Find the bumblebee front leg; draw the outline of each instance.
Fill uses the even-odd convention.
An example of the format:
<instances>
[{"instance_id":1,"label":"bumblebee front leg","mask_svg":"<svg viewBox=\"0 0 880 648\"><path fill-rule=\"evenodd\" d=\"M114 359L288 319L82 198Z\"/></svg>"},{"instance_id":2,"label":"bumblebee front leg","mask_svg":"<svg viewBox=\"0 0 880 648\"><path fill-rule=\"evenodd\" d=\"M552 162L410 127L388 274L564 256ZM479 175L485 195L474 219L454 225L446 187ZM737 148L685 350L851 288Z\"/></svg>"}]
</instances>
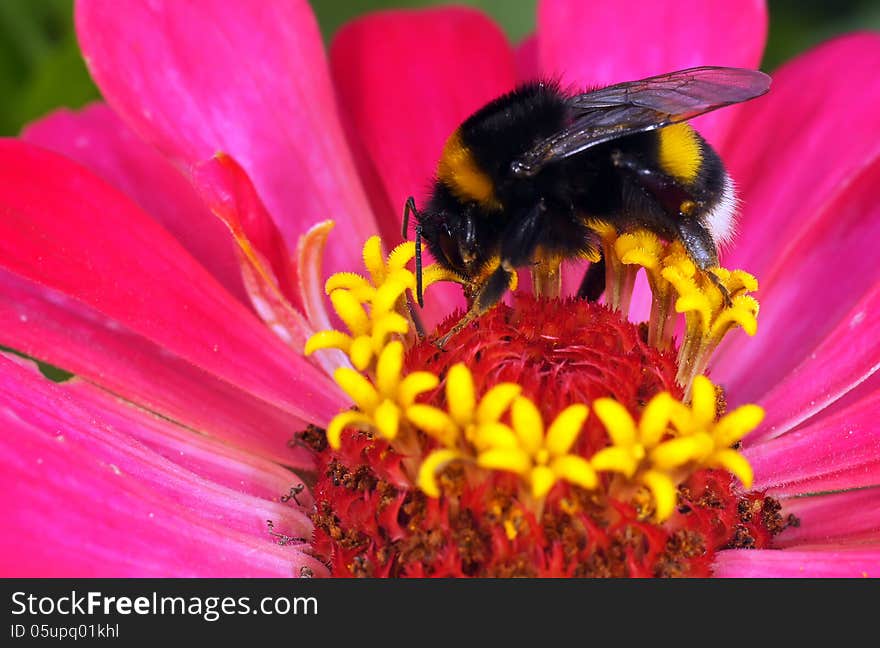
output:
<instances>
[{"instance_id":1,"label":"bumblebee front leg","mask_svg":"<svg viewBox=\"0 0 880 648\"><path fill-rule=\"evenodd\" d=\"M515 274L514 268L503 262L489 277L485 283L475 293L469 309L461 319L444 335L435 342L439 348L443 348L450 338L462 330L477 318L499 303L510 286Z\"/></svg>"},{"instance_id":2,"label":"bumblebee front leg","mask_svg":"<svg viewBox=\"0 0 880 648\"><path fill-rule=\"evenodd\" d=\"M405 204L402 226L402 239L407 240L409 218L411 214L418 220L415 226L415 265L416 287L416 297L419 307L424 307L423 291L422 258L422 224L419 222L420 216L415 204L414 198L410 195ZM422 329L420 337L424 337L424 332ZM410 308L411 312L415 310Z\"/></svg>"}]
</instances>

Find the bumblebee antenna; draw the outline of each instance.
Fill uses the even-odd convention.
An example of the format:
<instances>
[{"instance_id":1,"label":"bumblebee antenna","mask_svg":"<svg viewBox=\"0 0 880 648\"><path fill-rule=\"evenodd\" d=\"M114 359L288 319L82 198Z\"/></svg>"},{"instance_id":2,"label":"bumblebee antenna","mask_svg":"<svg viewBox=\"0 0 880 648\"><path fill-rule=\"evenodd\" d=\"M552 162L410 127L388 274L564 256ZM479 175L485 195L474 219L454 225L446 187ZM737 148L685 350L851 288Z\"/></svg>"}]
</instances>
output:
<instances>
[{"instance_id":1,"label":"bumblebee antenna","mask_svg":"<svg viewBox=\"0 0 880 648\"><path fill-rule=\"evenodd\" d=\"M410 213L413 213L418 219L418 213L415 204L414 199L411 195L406 201L404 211L402 225L402 237L404 241L408 240L408 226Z\"/></svg>"}]
</instances>

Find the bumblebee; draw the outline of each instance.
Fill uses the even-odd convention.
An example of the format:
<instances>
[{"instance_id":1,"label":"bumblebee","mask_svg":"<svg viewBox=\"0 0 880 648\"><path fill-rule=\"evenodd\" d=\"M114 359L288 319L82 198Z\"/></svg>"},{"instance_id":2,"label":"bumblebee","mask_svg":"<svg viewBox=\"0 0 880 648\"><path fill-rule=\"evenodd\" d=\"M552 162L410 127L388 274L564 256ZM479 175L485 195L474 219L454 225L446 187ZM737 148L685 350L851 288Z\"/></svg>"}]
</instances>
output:
<instances>
[{"instance_id":1,"label":"bumblebee","mask_svg":"<svg viewBox=\"0 0 880 648\"><path fill-rule=\"evenodd\" d=\"M770 77L756 70L717 67L697 67L610 86L580 94L567 93L553 82L532 82L494 100L466 119L447 139L439 161L431 195L422 211L410 197L404 210L404 238L410 213L416 218L418 300L421 305L421 248L423 240L436 261L461 279L471 307L450 335L501 301L517 268L530 266L537 295L558 296L561 284L560 263L581 257L593 260L579 291L582 297L598 298L603 281L596 278L604 272L597 223L609 225L622 232L644 227L666 240L680 240L696 266L713 277L710 269L718 265L718 250L733 234L736 201L733 184L716 152L686 121L703 113L760 96L769 90Z\"/></svg>"}]
</instances>

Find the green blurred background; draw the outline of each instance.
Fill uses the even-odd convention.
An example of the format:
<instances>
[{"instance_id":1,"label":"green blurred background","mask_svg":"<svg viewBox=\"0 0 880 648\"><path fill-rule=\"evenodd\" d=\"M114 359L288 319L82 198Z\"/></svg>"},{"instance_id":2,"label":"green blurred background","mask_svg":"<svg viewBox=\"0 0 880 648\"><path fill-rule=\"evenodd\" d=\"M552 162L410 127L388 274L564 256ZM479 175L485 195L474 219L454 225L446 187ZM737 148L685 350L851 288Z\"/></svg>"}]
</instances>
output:
<instances>
[{"instance_id":1,"label":"green blurred background","mask_svg":"<svg viewBox=\"0 0 880 648\"><path fill-rule=\"evenodd\" d=\"M98 96L79 55L72 25L72 0L0 0L0 135L16 134L25 123L58 106L77 107ZM762 68L770 71L781 62L833 35L857 29L880 29L880 0L769 0L771 21L769 42ZM394 7L416 7L450 3L437 0L312 0L325 38L329 39L338 27L351 18L371 10ZM495 18L514 41L520 39L533 29L536 0L465 0L458 3L480 8Z\"/></svg>"}]
</instances>

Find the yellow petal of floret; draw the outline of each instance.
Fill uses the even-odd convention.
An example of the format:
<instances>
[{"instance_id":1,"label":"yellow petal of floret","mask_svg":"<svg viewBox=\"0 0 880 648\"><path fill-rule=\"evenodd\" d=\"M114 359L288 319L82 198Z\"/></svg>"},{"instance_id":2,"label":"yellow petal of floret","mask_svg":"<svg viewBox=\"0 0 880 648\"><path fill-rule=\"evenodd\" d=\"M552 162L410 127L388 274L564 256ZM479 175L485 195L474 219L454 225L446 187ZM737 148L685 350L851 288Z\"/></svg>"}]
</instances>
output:
<instances>
[{"instance_id":1,"label":"yellow petal of floret","mask_svg":"<svg viewBox=\"0 0 880 648\"><path fill-rule=\"evenodd\" d=\"M374 355L374 345L371 337L363 335L358 337L352 342L349 354L352 363L357 370L364 371L369 367Z\"/></svg>"},{"instance_id":2,"label":"yellow petal of floret","mask_svg":"<svg viewBox=\"0 0 880 648\"><path fill-rule=\"evenodd\" d=\"M544 427L541 413L530 399L523 397L517 397L513 403L511 411L511 419L513 427L523 449L530 455L534 455L542 448L544 440Z\"/></svg>"},{"instance_id":3,"label":"yellow petal of floret","mask_svg":"<svg viewBox=\"0 0 880 648\"><path fill-rule=\"evenodd\" d=\"M703 294L699 292L694 292L683 295L676 300L675 307L676 311L680 313L694 312L700 316L699 325L704 334L708 332L711 320L712 308L708 298Z\"/></svg>"},{"instance_id":4,"label":"yellow petal of floret","mask_svg":"<svg viewBox=\"0 0 880 648\"><path fill-rule=\"evenodd\" d=\"M331 293L330 298L334 309L353 335L357 336L368 333L370 329L370 320L360 301L357 300L353 293L347 290L337 289Z\"/></svg>"},{"instance_id":5,"label":"yellow petal of floret","mask_svg":"<svg viewBox=\"0 0 880 648\"><path fill-rule=\"evenodd\" d=\"M524 476L528 475L532 467L532 462L528 454L519 448L494 448L481 453L477 456L477 464L484 468L499 470L507 470L518 474Z\"/></svg>"},{"instance_id":6,"label":"yellow petal of floret","mask_svg":"<svg viewBox=\"0 0 880 648\"><path fill-rule=\"evenodd\" d=\"M374 423L380 434L385 439L392 440L396 438L399 430L400 410L394 402L389 400L384 400L375 410L373 416Z\"/></svg>"},{"instance_id":7,"label":"yellow petal of floret","mask_svg":"<svg viewBox=\"0 0 880 648\"><path fill-rule=\"evenodd\" d=\"M651 398L643 412L638 426L640 442L647 447L653 447L659 442L668 430L672 414L676 401L668 392L663 392Z\"/></svg>"},{"instance_id":8,"label":"yellow petal of floret","mask_svg":"<svg viewBox=\"0 0 880 648\"><path fill-rule=\"evenodd\" d=\"M634 420L625 407L613 399L607 398L600 398L593 402L593 408L597 416L601 421L615 445L627 445L636 442L636 428Z\"/></svg>"},{"instance_id":9,"label":"yellow petal of floret","mask_svg":"<svg viewBox=\"0 0 880 648\"><path fill-rule=\"evenodd\" d=\"M533 498L542 498L546 496L557 480L557 477L551 469L546 466L537 466L532 469L529 478L531 485Z\"/></svg>"},{"instance_id":10,"label":"yellow petal of floret","mask_svg":"<svg viewBox=\"0 0 880 648\"><path fill-rule=\"evenodd\" d=\"M710 425L715 421L716 415L717 396L715 388L711 381L704 376L698 375L693 381L691 406L695 420L696 427L705 427Z\"/></svg>"},{"instance_id":11,"label":"yellow petal of floret","mask_svg":"<svg viewBox=\"0 0 880 648\"><path fill-rule=\"evenodd\" d=\"M449 281L462 283L462 278L451 271L435 263L423 269L422 276L422 285L424 290L434 283L441 281Z\"/></svg>"},{"instance_id":12,"label":"yellow petal of floret","mask_svg":"<svg viewBox=\"0 0 880 648\"><path fill-rule=\"evenodd\" d=\"M638 461L632 452L630 448L613 446L598 451L591 459L590 463L596 471L611 472L619 473L629 478L634 474L638 466Z\"/></svg>"},{"instance_id":13,"label":"yellow petal of floret","mask_svg":"<svg viewBox=\"0 0 880 648\"><path fill-rule=\"evenodd\" d=\"M500 383L492 388L484 394L476 410L475 419L477 423L485 423L497 421L511 405L518 395L519 396L522 390L520 385L513 383Z\"/></svg>"},{"instance_id":14,"label":"yellow petal of floret","mask_svg":"<svg viewBox=\"0 0 880 648\"><path fill-rule=\"evenodd\" d=\"M436 478L439 473L443 471L448 464L454 460L462 458L461 453L455 450L445 449L432 451L420 466L417 479L417 485L430 497L436 498L440 496L440 490Z\"/></svg>"},{"instance_id":15,"label":"yellow petal of floret","mask_svg":"<svg viewBox=\"0 0 880 648\"><path fill-rule=\"evenodd\" d=\"M662 521L666 519L674 512L677 501L677 491L676 484L666 474L656 471L647 471L642 478L643 482L652 493L655 503L656 511L655 515L658 520Z\"/></svg>"},{"instance_id":16,"label":"yellow petal of floret","mask_svg":"<svg viewBox=\"0 0 880 648\"><path fill-rule=\"evenodd\" d=\"M459 426L466 427L473 419L476 400L472 374L465 364L459 363L450 368L447 375L446 389L447 405L451 416Z\"/></svg>"},{"instance_id":17,"label":"yellow petal of floret","mask_svg":"<svg viewBox=\"0 0 880 648\"><path fill-rule=\"evenodd\" d=\"M748 404L739 407L722 417L716 426L713 434L717 446L728 447L739 441L760 424L765 415L764 409L758 405Z\"/></svg>"},{"instance_id":18,"label":"yellow petal of floret","mask_svg":"<svg viewBox=\"0 0 880 648\"><path fill-rule=\"evenodd\" d=\"M663 470L671 470L685 465L691 462L700 462L708 456L713 450L713 444L711 438L706 434L700 433L691 436L681 437L669 440L656 447L650 452L649 457L654 467Z\"/></svg>"},{"instance_id":19,"label":"yellow petal of floret","mask_svg":"<svg viewBox=\"0 0 880 648\"><path fill-rule=\"evenodd\" d=\"M511 428L503 423L495 422L481 425L477 427L475 438L471 440L477 448L481 450L487 450L491 448L517 448L519 445L519 440Z\"/></svg>"},{"instance_id":20,"label":"yellow petal of floret","mask_svg":"<svg viewBox=\"0 0 880 648\"><path fill-rule=\"evenodd\" d=\"M328 296L335 290L340 289L348 290L353 293L356 299L361 302L367 302L371 301L376 291L366 278L356 273L350 272L340 272L330 276L325 283L325 291Z\"/></svg>"},{"instance_id":21,"label":"yellow petal of floret","mask_svg":"<svg viewBox=\"0 0 880 648\"><path fill-rule=\"evenodd\" d=\"M393 311L398 301L408 287L404 281L398 278L394 278L387 281L380 286L377 291L372 303L374 314L378 314Z\"/></svg>"},{"instance_id":22,"label":"yellow petal of floret","mask_svg":"<svg viewBox=\"0 0 880 648\"><path fill-rule=\"evenodd\" d=\"M429 372L423 371L418 371L407 375L402 381L398 389L398 401L403 408L407 408L414 404L416 398L423 393L435 389L440 382L437 376Z\"/></svg>"},{"instance_id":23,"label":"yellow petal of floret","mask_svg":"<svg viewBox=\"0 0 880 648\"><path fill-rule=\"evenodd\" d=\"M400 381L403 366L404 352L404 347L402 342L396 340L391 342L384 348L379 356L376 367L376 385L380 394L386 398L393 398L396 394L398 385Z\"/></svg>"},{"instance_id":24,"label":"yellow petal of floret","mask_svg":"<svg viewBox=\"0 0 880 648\"><path fill-rule=\"evenodd\" d=\"M369 428L372 424L371 419L363 413L356 411L346 411L335 416L328 425L326 432L328 442L332 448L339 449L341 442L341 435L345 428L352 427Z\"/></svg>"},{"instance_id":25,"label":"yellow petal of floret","mask_svg":"<svg viewBox=\"0 0 880 648\"><path fill-rule=\"evenodd\" d=\"M587 406L580 404L574 404L563 410L556 418L550 426L546 436L545 445L552 456L562 456L569 452L581 430L589 412Z\"/></svg>"},{"instance_id":26,"label":"yellow petal of floret","mask_svg":"<svg viewBox=\"0 0 880 648\"><path fill-rule=\"evenodd\" d=\"M415 241L406 241L395 247L388 256L386 266L388 273L392 274L396 271L402 269L415 257L416 251Z\"/></svg>"},{"instance_id":27,"label":"yellow petal of floret","mask_svg":"<svg viewBox=\"0 0 880 648\"><path fill-rule=\"evenodd\" d=\"M748 295L742 295L734 298L732 307L722 310L713 323L709 334L714 337L721 337L731 328L738 325L750 336L755 336L757 329L757 315L759 308L758 301Z\"/></svg>"},{"instance_id":28,"label":"yellow petal of floret","mask_svg":"<svg viewBox=\"0 0 880 648\"><path fill-rule=\"evenodd\" d=\"M334 379L337 383L348 395L359 409L364 412L370 413L379 405L379 396L375 389L368 379L357 371L348 367L340 367L334 373Z\"/></svg>"},{"instance_id":29,"label":"yellow petal of floret","mask_svg":"<svg viewBox=\"0 0 880 648\"><path fill-rule=\"evenodd\" d=\"M352 342L351 336L336 330L325 330L314 334L307 341L304 350L304 354L308 356L318 350L332 348L339 349L347 353L350 349Z\"/></svg>"},{"instance_id":30,"label":"yellow petal of floret","mask_svg":"<svg viewBox=\"0 0 880 648\"><path fill-rule=\"evenodd\" d=\"M745 489L751 488L753 483L753 471L750 465L743 455L732 449L724 449L714 453L710 461L710 465L714 467L722 467L740 479Z\"/></svg>"},{"instance_id":31,"label":"yellow petal of floret","mask_svg":"<svg viewBox=\"0 0 880 648\"><path fill-rule=\"evenodd\" d=\"M742 270L731 270L728 286L728 290L735 296L740 293L745 292L756 292L760 286L755 276Z\"/></svg>"},{"instance_id":32,"label":"yellow petal of floret","mask_svg":"<svg viewBox=\"0 0 880 648\"><path fill-rule=\"evenodd\" d=\"M374 348L380 349L384 346L386 338L392 334L396 334L405 335L409 329L409 324L403 316L396 312L389 312L374 318L372 336Z\"/></svg>"},{"instance_id":33,"label":"yellow petal of floret","mask_svg":"<svg viewBox=\"0 0 880 648\"><path fill-rule=\"evenodd\" d=\"M586 489L594 489L598 484L598 478L594 467L585 459L579 456L573 455L567 455L556 458L550 465L551 470L560 478Z\"/></svg>"},{"instance_id":34,"label":"yellow petal of floret","mask_svg":"<svg viewBox=\"0 0 880 648\"><path fill-rule=\"evenodd\" d=\"M364 264L370 275L373 285L379 286L384 282L386 273L386 268L382 253L382 246L380 236L371 236L365 243L363 249L363 258Z\"/></svg>"},{"instance_id":35,"label":"yellow petal of floret","mask_svg":"<svg viewBox=\"0 0 880 648\"><path fill-rule=\"evenodd\" d=\"M454 447L459 435L459 428L451 417L444 411L430 405L414 404L406 409L405 416L415 426L439 441L446 447Z\"/></svg>"}]
</instances>

